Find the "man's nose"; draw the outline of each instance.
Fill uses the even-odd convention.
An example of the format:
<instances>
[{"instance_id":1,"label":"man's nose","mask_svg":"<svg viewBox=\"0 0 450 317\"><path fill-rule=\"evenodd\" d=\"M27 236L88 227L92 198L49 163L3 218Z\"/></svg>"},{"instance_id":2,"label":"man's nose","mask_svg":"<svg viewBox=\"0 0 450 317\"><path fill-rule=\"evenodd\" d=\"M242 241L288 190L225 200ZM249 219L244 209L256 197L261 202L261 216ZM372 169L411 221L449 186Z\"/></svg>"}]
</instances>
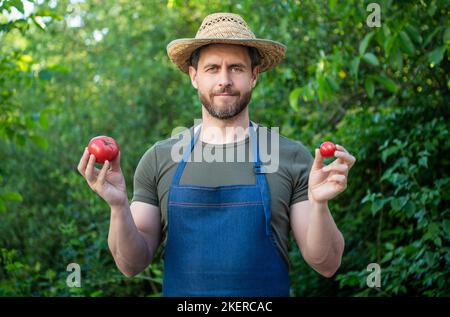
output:
<instances>
[{"instance_id":1,"label":"man's nose","mask_svg":"<svg viewBox=\"0 0 450 317\"><path fill-rule=\"evenodd\" d=\"M220 71L219 76L219 85L220 87L224 87L231 86L232 84L231 75L230 77L229 71L225 68L224 68Z\"/></svg>"}]
</instances>

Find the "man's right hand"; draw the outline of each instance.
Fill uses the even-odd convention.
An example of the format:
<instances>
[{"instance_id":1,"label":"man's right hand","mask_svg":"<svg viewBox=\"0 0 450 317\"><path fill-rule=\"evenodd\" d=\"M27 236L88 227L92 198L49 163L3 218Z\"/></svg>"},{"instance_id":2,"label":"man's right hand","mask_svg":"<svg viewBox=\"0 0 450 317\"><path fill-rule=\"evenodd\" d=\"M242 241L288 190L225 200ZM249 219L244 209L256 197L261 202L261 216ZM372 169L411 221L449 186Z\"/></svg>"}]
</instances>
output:
<instances>
[{"instance_id":1,"label":"man's right hand","mask_svg":"<svg viewBox=\"0 0 450 317\"><path fill-rule=\"evenodd\" d=\"M86 180L91 189L94 191L108 203L110 207L127 205L128 203L125 180L120 167L120 151L115 159L110 162L106 160L101 170L95 167L95 156L89 153L86 147L78 165L78 170L80 173Z\"/></svg>"}]
</instances>

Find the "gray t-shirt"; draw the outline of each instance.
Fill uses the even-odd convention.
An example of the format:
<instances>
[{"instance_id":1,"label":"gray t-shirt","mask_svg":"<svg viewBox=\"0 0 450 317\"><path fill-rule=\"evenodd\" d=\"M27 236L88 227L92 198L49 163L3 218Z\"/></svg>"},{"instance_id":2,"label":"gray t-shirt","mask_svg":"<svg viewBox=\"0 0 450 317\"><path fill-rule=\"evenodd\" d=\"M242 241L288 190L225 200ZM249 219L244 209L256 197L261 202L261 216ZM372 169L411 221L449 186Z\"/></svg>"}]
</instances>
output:
<instances>
[{"instance_id":1,"label":"gray t-shirt","mask_svg":"<svg viewBox=\"0 0 450 317\"><path fill-rule=\"evenodd\" d=\"M308 199L308 176L314 158L301 142L288 139L267 128L256 125L259 143L261 160L267 159L268 155L264 156L262 152L271 155L272 160L265 165L271 166L270 170L278 167L275 172L265 174L269 188L272 214L271 223L276 243L288 264L289 262L288 254L290 225L290 206L294 204ZM243 184L254 184L256 180L253 165L253 155L251 155L249 137L234 143L216 145L197 141L181 177L180 184L187 184L213 187L217 186ZM165 245L167 237L167 210L169 189L179 161L173 161L173 145L187 144L193 134L194 126L174 137L156 143L144 153L137 166L134 177L134 194L132 200L159 206L161 213L163 245ZM275 151L271 151L276 145L279 149L279 163L275 164ZM213 154L217 161L212 161L201 153ZM245 160L238 161L239 153L245 153ZM234 151L234 161L230 161L230 150ZM262 140L267 140L264 145ZM192 160L193 154L196 161Z\"/></svg>"}]
</instances>

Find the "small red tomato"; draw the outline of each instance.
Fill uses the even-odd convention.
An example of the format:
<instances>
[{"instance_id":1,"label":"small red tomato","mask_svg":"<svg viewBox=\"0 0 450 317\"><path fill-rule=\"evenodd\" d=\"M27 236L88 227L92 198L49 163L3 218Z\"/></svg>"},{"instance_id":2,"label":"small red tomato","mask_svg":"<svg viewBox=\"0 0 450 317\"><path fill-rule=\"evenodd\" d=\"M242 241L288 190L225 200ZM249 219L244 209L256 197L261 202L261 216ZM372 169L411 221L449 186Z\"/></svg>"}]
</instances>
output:
<instances>
[{"instance_id":1,"label":"small red tomato","mask_svg":"<svg viewBox=\"0 0 450 317\"><path fill-rule=\"evenodd\" d=\"M91 139L88 146L88 150L89 154L93 154L96 158L96 162L102 164L107 160L111 162L113 160L117 157L119 150L119 146L117 142L111 137L105 136L98 136Z\"/></svg>"},{"instance_id":2,"label":"small red tomato","mask_svg":"<svg viewBox=\"0 0 450 317\"><path fill-rule=\"evenodd\" d=\"M331 157L333 156L335 151L336 151L336 147L332 142L328 141L321 143L320 149L321 155L327 158Z\"/></svg>"}]
</instances>

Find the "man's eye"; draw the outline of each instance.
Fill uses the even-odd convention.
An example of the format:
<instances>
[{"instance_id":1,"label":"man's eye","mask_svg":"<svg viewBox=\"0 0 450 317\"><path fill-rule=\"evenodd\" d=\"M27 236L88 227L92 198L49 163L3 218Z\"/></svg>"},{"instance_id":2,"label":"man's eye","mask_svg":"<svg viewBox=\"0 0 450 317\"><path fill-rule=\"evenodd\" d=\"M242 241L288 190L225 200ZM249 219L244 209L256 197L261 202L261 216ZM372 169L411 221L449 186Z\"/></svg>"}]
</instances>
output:
<instances>
[{"instance_id":1,"label":"man's eye","mask_svg":"<svg viewBox=\"0 0 450 317\"><path fill-rule=\"evenodd\" d=\"M233 67L232 70L236 72L240 72L241 70L241 68L239 67Z\"/></svg>"}]
</instances>

